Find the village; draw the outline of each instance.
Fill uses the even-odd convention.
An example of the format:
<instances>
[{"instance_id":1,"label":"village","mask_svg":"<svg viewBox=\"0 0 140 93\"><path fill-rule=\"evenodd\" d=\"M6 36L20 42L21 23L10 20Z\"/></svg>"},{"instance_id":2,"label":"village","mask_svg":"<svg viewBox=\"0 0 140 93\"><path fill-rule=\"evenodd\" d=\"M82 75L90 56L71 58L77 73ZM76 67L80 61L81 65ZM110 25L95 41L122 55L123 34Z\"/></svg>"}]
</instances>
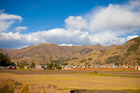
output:
<instances>
[{"instance_id":1,"label":"village","mask_svg":"<svg viewBox=\"0 0 140 93\"><path fill-rule=\"evenodd\" d=\"M60 65L61 68L59 69L53 65L51 69L52 70L140 70L140 66L134 66L124 65L120 65L118 66L114 64L116 63L112 63L110 64L96 65L90 65L92 66L84 65L77 65L79 66L71 65ZM48 69L48 65L34 65L34 67L32 67L29 65L25 65L21 68L24 69L39 70L44 70ZM15 65L15 66L0 67L0 69L20 69L20 67Z\"/></svg>"}]
</instances>

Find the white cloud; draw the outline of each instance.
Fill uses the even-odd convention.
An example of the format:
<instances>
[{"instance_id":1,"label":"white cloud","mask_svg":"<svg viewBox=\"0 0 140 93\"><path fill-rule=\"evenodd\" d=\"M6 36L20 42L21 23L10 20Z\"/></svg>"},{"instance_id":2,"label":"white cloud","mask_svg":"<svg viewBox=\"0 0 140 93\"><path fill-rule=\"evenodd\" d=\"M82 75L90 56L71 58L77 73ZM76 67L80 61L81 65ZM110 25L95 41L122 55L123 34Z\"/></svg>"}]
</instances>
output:
<instances>
[{"instance_id":1,"label":"white cloud","mask_svg":"<svg viewBox=\"0 0 140 93\"><path fill-rule=\"evenodd\" d=\"M115 33L109 31L105 31L103 32L102 32L94 34L94 38L92 39L93 41L91 42L99 43L103 45L109 45L114 44L118 44L118 45L123 43L126 42L125 38L118 37L119 33L118 35Z\"/></svg>"},{"instance_id":2,"label":"white cloud","mask_svg":"<svg viewBox=\"0 0 140 93\"><path fill-rule=\"evenodd\" d=\"M58 44L58 46L73 46L73 44L67 44L61 43L63 44Z\"/></svg>"},{"instance_id":3,"label":"white cloud","mask_svg":"<svg viewBox=\"0 0 140 93\"><path fill-rule=\"evenodd\" d=\"M103 45L120 44L125 43L126 41L138 36L138 35L127 36L127 34L138 34L140 30L140 10L139 12L140 5L139 1L132 1L127 4L123 5L115 5L111 4L110 3L108 7L99 7L95 8L89 13L85 16L84 17L80 16L69 16L66 20L65 18L66 28L68 29L61 29L59 28L53 29L46 31L41 31L35 32L28 34L24 34L9 32L10 33L2 32L8 29L10 25L14 23L14 21L9 19L16 19L21 20L20 16L17 17L17 15L13 16L8 16L8 14L5 15L8 17L2 18L1 16L0 25L0 31L3 33L0 33L0 47L9 48L20 48L24 46L33 45L46 42L47 43L54 43L63 46L81 45L90 44L88 45L99 43ZM27 26L23 27L18 26L16 29L18 31L27 29ZM9 21L4 21L7 20Z\"/></svg>"},{"instance_id":4,"label":"white cloud","mask_svg":"<svg viewBox=\"0 0 140 93\"><path fill-rule=\"evenodd\" d=\"M139 37L138 35L133 35L131 36L127 36L127 41L128 41L134 38Z\"/></svg>"},{"instance_id":5,"label":"white cloud","mask_svg":"<svg viewBox=\"0 0 140 93\"><path fill-rule=\"evenodd\" d=\"M3 12L4 10L4 9L0 11L0 25L1 23L0 28L0 33L4 31L8 31L7 30L10 26L11 25L16 21L12 21L16 19L17 20L22 20L22 17L20 16L15 15L7 14Z\"/></svg>"},{"instance_id":6,"label":"white cloud","mask_svg":"<svg viewBox=\"0 0 140 93\"><path fill-rule=\"evenodd\" d=\"M4 20L13 19L17 19L22 20L22 17L20 16L7 14L5 13L1 13L0 16L0 20Z\"/></svg>"},{"instance_id":7,"label":"white cloud","mask_svg":"<svg viewBox=\"0 0 140 93\"><path fill-rule=\"evenodd\" d=\"M10 21L8 22L4 21L0 21L0 33L7 30L8 29L10 25L14 23L14 21Z\"/></svg>"},{"instance_id":8,"label":"white cloud","mask_svg":"<svg viewBox=\"0 0 140 93\"><path fill-rule=\"evenodd\" d=\"M138 11L133 12L132 10L132 6L135 7L131 4L127 5L115 5L109 4L109 6L105 8L102 7L98 8L98 12L96 9L96 11L92 11L89 18L90 18L89 25L90 25L89 27L90 31L94 32L110 30L115 30L113 31L122 30L130 30L135 28L139 28L140 30L140 12ZM131 6L131 10L130 8Z\"/></svg>"},{"instance_id":9,"label":"white cloud","mask_svg":"<svg viewBox=\"0 0 140 93\"><path fill-rule=\"evenodd\" d=\"M15 27L16 31L20 32L22 30L26 30L27 28L27 26L18 26L16 29Z\"/></svg>"},{"instance_id":10,"label":"white cloud","mask_svg":"<svg viewBox=\"0 0 140 93\"><path fill-rule=\"evenodd\" d=\"M84 19L80 16L73 17L75 16L73 16L69 16L66 20L65 18L66 27L69 29L83 29L87 27L87 25L85 21L85 19Z\"/></svg>"},{"instance_id":11,"label":"white cloud","mask_svg":"<svg viewBox=\"0 0 140 93\"><path fill-rule=\"evenodd\" d=\"M1 47L12 48L21 48L23 46L33 45L41 43L54 43L63 46L81 45L88 44L94 44L99 43L104 45L111 44L119 44L123 42L125 42L125 38L119 38L114 35L115 34L110 34L106 32L104 33L100 33L92 35L91 35L87 32L83 32L80 30L73 30L75 31L68 30L57 28L58 29L54 29L47 31L40 31L28 34L21 34L17 32L18 33L11 33L13 32L5 33L0 33L0 41ZM104 35L101 35L102 34Z\"/></svg>"}]
</instances>

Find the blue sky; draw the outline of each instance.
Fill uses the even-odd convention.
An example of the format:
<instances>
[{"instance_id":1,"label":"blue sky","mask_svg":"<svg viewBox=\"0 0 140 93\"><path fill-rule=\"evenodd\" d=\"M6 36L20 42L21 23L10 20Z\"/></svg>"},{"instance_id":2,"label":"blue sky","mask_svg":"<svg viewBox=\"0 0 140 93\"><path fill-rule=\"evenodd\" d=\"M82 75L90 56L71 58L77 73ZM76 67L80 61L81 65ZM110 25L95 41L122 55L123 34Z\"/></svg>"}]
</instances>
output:
<instances>
[{"instance_id":1,"label":"blue sky","mask_svg":"<svg viewBox=\"0 0 140 93\"><path fill-rule=\"evenodd\" d=\"M131 39L140 35L140 0L0 0L0 48L12 49L25 47L27 46L34 45L42 43L54 43L62 46L83 45L87 44L90 45L99 43L103 45L107 45L116 44L120 45Z\"/></svg>"}]
</instances>

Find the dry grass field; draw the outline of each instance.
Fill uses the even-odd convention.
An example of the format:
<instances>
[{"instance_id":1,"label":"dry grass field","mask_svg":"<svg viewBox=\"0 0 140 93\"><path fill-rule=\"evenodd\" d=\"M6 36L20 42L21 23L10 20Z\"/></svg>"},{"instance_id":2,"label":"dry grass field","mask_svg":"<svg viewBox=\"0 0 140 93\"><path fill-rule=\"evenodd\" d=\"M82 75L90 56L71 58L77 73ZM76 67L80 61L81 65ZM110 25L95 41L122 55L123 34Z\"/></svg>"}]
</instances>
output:
<instances>
[{"instance_id":1,"label":"dry grass field","mask_svg":"<svg viewBox=\"0 0 140 93\"><path fill-rule=\"evenodd\" d=\"M97 70L98 74L95 74L94 71L88 70L90 71L76 71L78 70L72 71L53 71L47 70L43 71L17 70L0 70L0 80L7 79L12 79L22 83L23 84L35 85L38 84L50 84L54 85L63 90L67 90L68 91L72 89L86 89L103 90L140 90L140 71L98 71Z\"/></svg>"}]
</instances>

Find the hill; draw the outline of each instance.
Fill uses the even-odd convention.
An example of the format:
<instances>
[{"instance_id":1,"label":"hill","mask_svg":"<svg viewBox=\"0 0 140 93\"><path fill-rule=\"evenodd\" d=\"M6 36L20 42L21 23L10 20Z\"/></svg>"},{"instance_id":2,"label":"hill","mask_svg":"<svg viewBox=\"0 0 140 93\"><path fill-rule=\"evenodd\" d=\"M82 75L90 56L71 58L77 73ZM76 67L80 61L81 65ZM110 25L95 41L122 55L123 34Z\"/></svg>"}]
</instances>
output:
<instances>
[{"instance_id":1,"label":"hill","mask_svg":"<svg viewBox=\"0 0 140 93\"><path fill-rule=\"evenodd\" d=\"M129 41L122 45L109 49L106 50L94 51L95 52L85 57L83 57L73 61L69 61L69 64L84 65L94 65L105 64L116 63L114 64L119 65L120 63L120 65L124 64L129 65L140 65L140 45L139 47L140 43L140 37L136 38L135 38Z\"/></svg>"},{"instance_id":2,"label":"hill","mask_svg":"<svg viewBox=\"0 0 140 93\"><path fill-rule=\"evenodd\" d=\"M97 51L110 49L114 47L119 46L117 45L103 46L99 44L93 45L74 46L59 46L55 44L47 43L43 43L41 44L35 45L27 47L20 49L4 49L0 48L0 52L1 52L6 55L6 54L11 56L10 57L13 62L17 62L26 64L30 64L33 60L36 64L45 64L52 61L55 62L69 62L67 61L78 59L86 56L92 53L94 53L94 51Z\"/></svg>"}]
</instances>

